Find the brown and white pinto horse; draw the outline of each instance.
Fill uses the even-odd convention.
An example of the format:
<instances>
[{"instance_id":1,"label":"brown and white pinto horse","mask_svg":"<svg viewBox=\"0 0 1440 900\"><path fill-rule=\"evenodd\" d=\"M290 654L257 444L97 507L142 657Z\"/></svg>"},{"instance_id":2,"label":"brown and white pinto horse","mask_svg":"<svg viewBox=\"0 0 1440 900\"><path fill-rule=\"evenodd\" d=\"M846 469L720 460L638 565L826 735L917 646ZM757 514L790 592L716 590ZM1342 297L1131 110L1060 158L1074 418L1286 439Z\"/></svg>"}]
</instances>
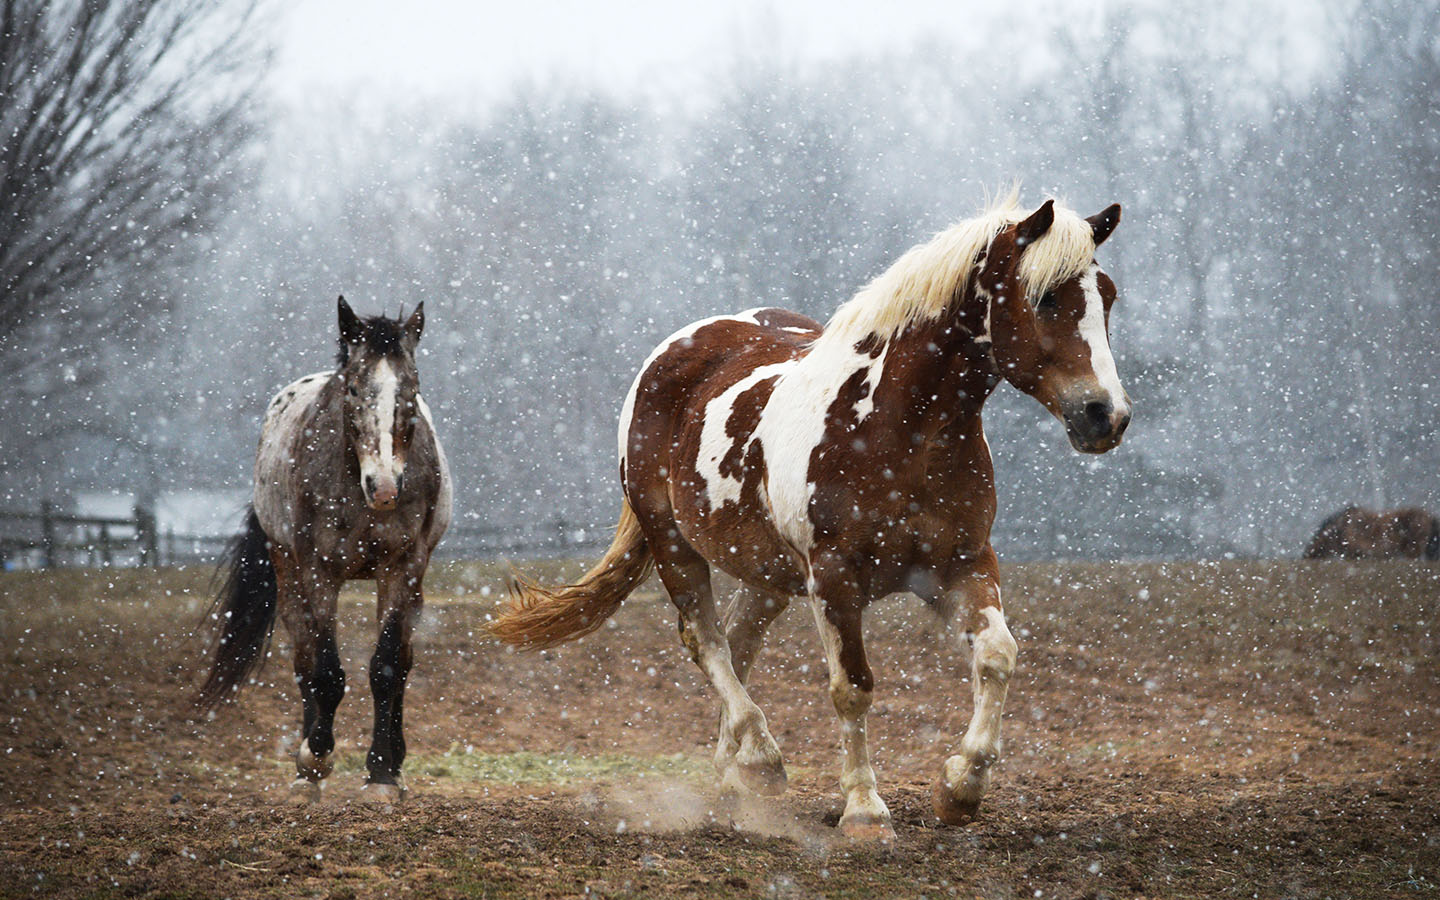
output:
<instances>
[{"instance_id":1,"label":"brown and white pinto horse","mask_svg":"<svg viewBox=\"0 0 1440 900\"><path fill-rule=\"evenodd\" d=\"M945 762L934 792L934 810L945 822L960 823L975 815L999 752L1002 707L1018 650L1002 614L997 562L989 540L996 504L991 458L981 423L981 406L1002 378L1033 397L1063 422L1075 449L1099 453L1118 445L1130 419L1130 403L1116 375L1106 328L1116 289L1093 258L1120 218L1118 205L1088 219L1048 202L1027 217L1011 200L912 249L840 309L825 327L796 313L767 308L698 321L665 340L646 360L625 402L620 423L620 466L625 495L616 537L603 559L577 584L551 589L520 580L509 608L492 625L492 633L512 644L541 648L593 631L647 575L652 561L680 614L680 637L723 701L716 763L725 783L776 794L787 784L781 753L744 685L766 628L794 596L808 595L825 650L845 754L841 786L847 799L839 827L850 836L888 837L891 819L869 761L865 720L874 682L863 644L861 614L870 602L896 592L914 592L963 630L973 649L974 711L957 753ZM723 630L710 587L712 565L746 584Z\"/></svg>"},{"instance_id":2,"label":"brown and white pinto horse","mask_svg":"<svg viewBox=\"0 0 1440 900\"><path fill-rule=\"evenodd\" d=\"M340 346L337 370L308 375L280 390L267 409L256 459L254 498L243 529L230 550L228 579L216 602L217 632L210 670L198 700L206 708L230 697L261 666L277 612L294 642L294 673L303 701L303 726L292 789L301 799L319 799L321 781L333 771L334 715L345 692L345 676L337 650L335 627L337 597L344 580L374 578L378 589L378 642L368 670L374 701L373 740L367 756L367 794L390 802L403 796L403 698L412 663L411 630L422 603L421 582L432 553L450 522L452 500L448 466L419 387L414 355L424 324L423 303L404 322L379 316L359 319L341 296L338 302Z\"/></svg>"}]
</instances>

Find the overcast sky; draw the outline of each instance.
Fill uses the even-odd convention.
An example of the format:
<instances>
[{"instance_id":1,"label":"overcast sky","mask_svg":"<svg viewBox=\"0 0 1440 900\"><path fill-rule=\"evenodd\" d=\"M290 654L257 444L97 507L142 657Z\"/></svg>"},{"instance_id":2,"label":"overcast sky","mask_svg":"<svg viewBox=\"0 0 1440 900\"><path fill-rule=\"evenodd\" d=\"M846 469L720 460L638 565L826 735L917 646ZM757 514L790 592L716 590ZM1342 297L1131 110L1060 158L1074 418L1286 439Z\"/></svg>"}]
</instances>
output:
<instances>
[{"instance_id":1,"label":"overcast sky","mask_svg":"<svg viewBox=\"0 0 1440 900\"><path fill-rule=\"evenodd\" d=\"M334 91L422 92L430 95L503 93L518 80L556 76L627 91L634 88L674 91L702 83L706 72L739 49L795 60L813 60L908 45L923 37L941 37L961 47L977 39L976 24L996 7L981 3L826 0L733 0L723 3L683 3L670 0L633 0L607 3L588 0L534 0L518 3L466 2L462 0L410 0L399 15L394 0L299 0L285 13L277 78L280 95L293 98Z\"/></svg>"}]
</instances>

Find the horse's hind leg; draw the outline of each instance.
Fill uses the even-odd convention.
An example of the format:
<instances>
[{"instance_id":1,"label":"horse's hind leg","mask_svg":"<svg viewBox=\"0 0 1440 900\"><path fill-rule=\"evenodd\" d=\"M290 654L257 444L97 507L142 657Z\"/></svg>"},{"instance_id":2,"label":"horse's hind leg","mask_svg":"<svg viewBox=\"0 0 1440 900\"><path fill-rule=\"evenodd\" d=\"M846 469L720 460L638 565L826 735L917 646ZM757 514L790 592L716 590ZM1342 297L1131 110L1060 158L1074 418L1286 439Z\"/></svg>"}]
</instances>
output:
<instances>
[{"instance_id":1,"label":"horse's hind leg","mask_svg":"<svg viewBox=\"0 0 1440 900\"><path fill-rule=\"evenodd\" d=\"M742 683L748 684L749 673L769 626L788 606L791 597L781 592L769 591L741 584L725 614L726 638L730 648L733 667Z\"/></svg>"},{"instance_id":2,"label":"horse's hind leg","mask_svg":"<svg viewBox=\"0 0 1440 900\"><path fill-rule=\"evenodd\" d=\"M318 572L303 572L292 553L277 546L272 552L277 577L279 614L291 637L294 649L294 670L303 705L302 738L296 754L297 777L291 789L303 799L319 799L321 781L333 771L332 753L335 745L333 726L335 712L345 692L345 675L339 658L335 635L335 614L338 583Z\"/></svg>"},{"instance_id":3,"label":"horse's hind leg","mask_svg":"<svg viewBox=\"0 0 1440 900\"><path fill-rule=\"evenodd\" d=\"M732 666L742 685L748 685L749 674L769 626L788 605L790 598L782 593L766 591L742 584L737 590L726 611L724 619L726 639L729 646ZM731 726L731 719L722 712L716 750L716 768L723 774L732 769L731 764L740 748L740 738Z\"/></svg>"},{"instance_id":4,"label":"horse's hind leg","mask_svg":"<svg viewBox=\"0 0 1440 900\"><path fill-rule=\"evenodd\" d=\"M721 628L711 586L710 568L701 555L676 537L651 543L659 576L679 611L681 639L697 665L705 673L719 695L722 703L721 728L722 740L715 760L723 782L731 786L738 784L761 794L777 794L784 791L787 779L778 746L769 731L764 715L748 694L733 665L731 649Z\"/></svg>"},{"instance_id":5,"label":"horse's hind leg","mask_svg":"<svg viewBox=\"0 0 1440 900\"><path fill-rule=\"evenodd\" d=\"M991 766L999 759L1001 717L1018 648L1006 625L1000 601L998 566L993 551L988 548L978 559L953 574L942 608L953 609L972 645L973 714L957 754L946 760L933 792L933 805L938 818L950 824L961 824L973 818L989 786Z\"/></svg>"},{"instance_id":6,"label":"horse's hind leg","mask_svg":"<svg viewBox=\"0 0 1440 900\"><path fill-rule=\"evenodd\" d=\"M376 649L370 662L369 678L374 700L374 723L372 743L367 755L368 776L364 791L379 800L392 801L401 799L405 792L401 771L406 754L403 726L404 693L413 662L412 639L414 621L423 604L422 581L426 563L425 559L413 559L385 569L377 575L378 599L377 616L379 631Z\"/></svg>"}]
</instances>

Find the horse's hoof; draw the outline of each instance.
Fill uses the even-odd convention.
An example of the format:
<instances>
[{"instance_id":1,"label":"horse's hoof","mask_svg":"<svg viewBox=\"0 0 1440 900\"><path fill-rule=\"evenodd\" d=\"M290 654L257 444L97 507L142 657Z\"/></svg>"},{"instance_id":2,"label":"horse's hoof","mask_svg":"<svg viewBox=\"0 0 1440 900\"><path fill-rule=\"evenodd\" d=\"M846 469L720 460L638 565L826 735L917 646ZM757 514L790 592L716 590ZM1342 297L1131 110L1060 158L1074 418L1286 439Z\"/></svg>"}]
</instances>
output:
<instances>
[{"instance_id":1,"label":"horse's hoof","mask_svg":"<svg viewBox=\"0 0 1440 900\"><path fill-rule=\"evenodd\" d=\"M737 763L733 770L743 786L753 793L764 796L778 796L786 791L788 784L788 777L782 762L777 761L773 763L760 763L747 765Z\"/></svg>"},{"instance_id":2,"label":"horse's hoof","mask_svg":"<svg viewBox=\"0 0 1440 900\"><path fill-rule=\"evenodd\" d=\"M736 766L731 765L721 773L718 788L722 795L731 796L741 796L751 793L741 780Z\"/></svg>"},{"instance_id":3,"label":"horse's hoof","mask_svg":"<svg viewBox=\"0 0 1440 900\"><path fill-rule=\"evenodd\" d=\"M318 757L311 752L308 739L301 743L300 748L297 753L297 768L301 777L317 781L328 777L333 771L334 765L333 754L327 754Z\"/></svg>"},{"instance_id":4,"label":"horse's hoof","mask_svg":"<svg viewBox=\"0 0 1440 900\"><path fill-rule=\"evenodd\" d=\"M945 824L957 826L968 824L977 817L980 801L979 797L972 801L963 801L957 800L943 778L936 781L932 790L932 803L935 814Z\"/></svg>"},{"instance_id":5,"label":"horse's hoof","mask_svg":"<svg viewBox=\"0 0 1440 900\"><path fill-rule=\"evenodd\" d=\"M892 843L895 838L895 833L890 821L867 816L855 816L848 820L843 816L839 824L839 829L846 838L856 842L871 843Z\"/></svg>"},{"instance_id":6,"label":"horse's hoof","mask_svg":"<svg viewBox=\"0 0 1440 900\"><path fill-rule=\"evenodd\" d=\"M362 789L362 798L370 802L385 804L397 804L403 800L407 792L402 784L390 783L367 782Z\"/></svg>"},{"instance_id":7,"label":"horse's hoof","mask_svg":"<svg viewBox=\"0 0 1440 900\"><path fill-rule=\"evenodd\" d=\"M291 784L289 790L293 802L304 804L318 802L322 796L322 789L318 781L313 781L304 777L297 777Z\"/></svg>"}]
</instances>

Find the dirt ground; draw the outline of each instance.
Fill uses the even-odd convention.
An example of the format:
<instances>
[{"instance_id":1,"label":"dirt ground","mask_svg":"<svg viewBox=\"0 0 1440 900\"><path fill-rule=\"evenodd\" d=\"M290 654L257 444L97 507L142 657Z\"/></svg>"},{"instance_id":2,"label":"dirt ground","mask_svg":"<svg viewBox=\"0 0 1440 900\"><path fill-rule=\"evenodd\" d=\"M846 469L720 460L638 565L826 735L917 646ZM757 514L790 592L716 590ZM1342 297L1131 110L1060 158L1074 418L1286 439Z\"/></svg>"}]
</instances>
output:
<instances>
[{"instance_id":1,"label":"dirt ground","mask_svg":"<svg viewBox=\"0 0 1440 900\"><path fill-rule=\"evenodd\" d=\"M204 607L206 572L13 573L0 576L0 895L84 897L989 897L1440 897L1440 567L1410 564L1268 563L1010 566L1004 571L1007 615L1022 650L1005 717L1005 755L979 820L963 828L942 827L929 816L928 788L969 718L968 660L926 633L924 612L914 599L893 598L872 610L867 633L878 685L870 727L881 791L896 817L892 845L857 845L838 837L838 736L808 609L783 615L758 666L753 689L787 757L792 787L781 799L727 798L714 790L709 764L717 708L676 639L672 615L652 584L624 605L613 626L559 651L519 655L482 639L479 628L499 597L499 567L457 564L433 571L407 707L410 797L395 808L364 803L359 790L371 716L366 667L373 639L373 603L357 584L344 596L341 646L351 687L338 717L340 764L320 804L295 806L287 793L299 706L282 634L260 682L209 719L190 709L200 647L190 634Z\"/></svg>"}]
</instances>

